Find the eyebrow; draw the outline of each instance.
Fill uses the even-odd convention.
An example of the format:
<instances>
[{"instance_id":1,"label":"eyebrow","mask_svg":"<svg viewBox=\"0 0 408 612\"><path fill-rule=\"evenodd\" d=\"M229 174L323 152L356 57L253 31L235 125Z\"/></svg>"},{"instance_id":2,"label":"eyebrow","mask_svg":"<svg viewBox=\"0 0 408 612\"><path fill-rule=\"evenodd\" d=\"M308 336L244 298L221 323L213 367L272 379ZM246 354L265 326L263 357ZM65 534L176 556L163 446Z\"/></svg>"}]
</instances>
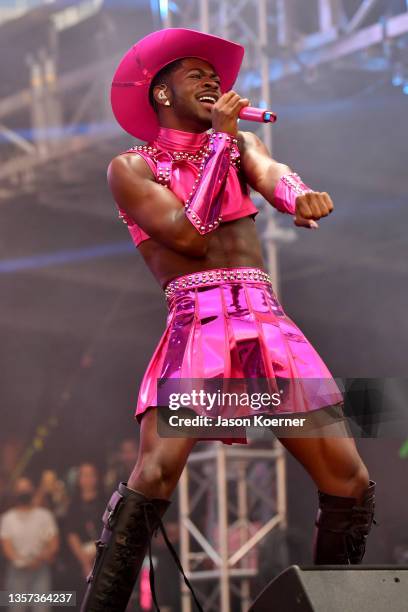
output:
<instances>
[{"instance_id":1,"label":"eyebrow","mask_svg":"<svg viewBox=\"0 0 408 612\"><path fill-rule=\"evenodd\" d=\"M205 74L205 72L203 69L199 68L190 68L192 69L188 69L187 72L188 73L192 71L197 71L201 73L201 74ZM207 76L211 77L215 77L220 78L218 74L214 72L212 72Z\"/></svg>"}]
</instances>

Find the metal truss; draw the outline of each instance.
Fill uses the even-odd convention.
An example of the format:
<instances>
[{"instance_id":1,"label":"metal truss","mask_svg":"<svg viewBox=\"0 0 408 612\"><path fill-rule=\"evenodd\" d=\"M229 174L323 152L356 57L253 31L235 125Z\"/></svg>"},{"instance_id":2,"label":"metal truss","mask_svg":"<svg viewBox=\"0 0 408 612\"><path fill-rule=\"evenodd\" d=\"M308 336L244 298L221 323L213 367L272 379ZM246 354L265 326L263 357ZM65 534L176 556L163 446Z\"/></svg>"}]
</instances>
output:
<instances>
[{"instance_id":1,"label":"metal truss","mask_svg":"<svg viewBox=\"0 0 408 612\"><path fill-rule=\"evenodd\" d=\"M62 10L57 9L54 15L59 24L63 26L61 29L74 25L87 18L99 10L105 0L82 0L82 1L64 8ZM36 8L53 4L56 0L16 0L12 1L8 0L6 7L0 4L0 24L13 19L21 17L33 9Z\"/></svg>"},{"instance_id":2,"label":"metal truss","mask_svg":"<svg viewBox=\"0 0 408 612\"><path fill-rule=\"evenodd\" d=\"M387 45L395 43L408 33L408 3L398 4L389 0L362 0L352 11L350 0L311 0L306 4L316 26L315 32L305 28L304 17L296 0L181 0L174 0L168 4L164 22L174 27L194 27L216 34L229 36L245 45L247 58L242 75L253 72L251 82L261 88L260 99L267 102L266 84L329 63L335 66L337 60L359 55L362 67L372 68L368 51L378 45ZM267 69L261 59L267 54ZM266 69L267 76L262 78Z\"/></svg>"},{"instance_id":3,"label":"metal truss","mask_svg":"<svg viewBox=\"0 0 408 612\"><path fill-rule=\"evenodd\" d=\"M57 68L59 32L78 24L100 10L103 0L85 0L74 7L70 7L49 13L49 25L44 29L46 34L42 48L27 53L26 60L29 70L29 81L26 88L0 100L0 138L2 142L0 152L0 179L5 195L9 194L8 189L19 188L35 178L35 170L52 161L60 162L110 135L105 123L111 121L111 113L106 93L109 87L108 77L112 73L119 56L98 62L91 62L85 66L59 76ZM101 50L109 46L109 32L100 31L98 40ZM27 8L23 2L20 8L26 12Z\"/></svg>"},{"instance_id":4,"label":"metal truss","mask_svg":"<svg viewBox=\"0 0 408 612\"><path fill-rule=\"evenodd\" d=\"M271 531L277 528L286 529L285 461L281 450L277 448L228 447L220 442L211 442L206 449L194 451L190 456L179 484L181 557L183 566L203 602L206 612L229 612L233 609L247 611L251 601L250 579L258 574L258 546ZM182 584L182 612L193 612L189 590ZM240 603L231 608L234 596Z\"/></svg>"},{"instance_id":5,"label":"metal truss","mask_svg":"<svg viewBox=\"0 0 408 612\"><path fill-rule=\"evenodd\" d=\"M108 62L94 64L67 74L58 81L56 76L53 58L43 54L36 57L31 56L28 60L30 65L30 87L0 101L0 137L14 147L7 150L7 160L3 161L0 170L0 180L9 178L14 182L31 169L50 161L72 154L83 148L86 140L91 144L98 138L98 134L81 135L77 128L78 124L87 119L92 110L92 121L95 122L95 101L100 109L99 81L95 87L95 74L105 75L108 69ZM82 100L70 117L64 106L64 93L70 93L78 90L83 92ZM19 131L9 128L5 122L18 114L26 119L26 123L29 127L27 136ZM61 140L65 141L62 147Z\"/></svg>"}]
</instances>

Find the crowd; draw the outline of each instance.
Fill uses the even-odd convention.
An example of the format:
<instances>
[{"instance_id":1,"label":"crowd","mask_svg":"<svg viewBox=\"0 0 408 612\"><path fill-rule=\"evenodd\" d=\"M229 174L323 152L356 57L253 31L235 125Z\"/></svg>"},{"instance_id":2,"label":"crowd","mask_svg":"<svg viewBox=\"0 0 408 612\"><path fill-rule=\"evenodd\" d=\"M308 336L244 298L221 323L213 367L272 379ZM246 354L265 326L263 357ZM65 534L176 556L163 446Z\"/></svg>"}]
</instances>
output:
<instances>
[{"instance_id":1,"label":"crowd","mask_svg":"<svg viewBox=\"0 0 408 612\"><path fill-rule=\"evenodd\" d=\"M62 478L52 469L43 470L37 483L26 475L20 475L12 481L11 487L3 487L0 510L0 573L2 577L0 589L13 593L47 593L51 591L72 591L76 592L77 609L85 591L87 577L92 569L95 553L95 542L100 535L102 524L101 520L109 497L119 481L126 481L136 461L138 450L137 439L123 439L107 466L100 467L91 462L84 462L69 469ZM148 567L142 572L140 581L136 587L128 607L133 611L150 610L152 602L148 585ZM10 610L47 612L53 609L52 603L43 602L36 605L10 605ZM177 522L170 519L170 530L177 545ZM159 539L156 549L156 565L165 547ZM177 610L178 602L169 602L168 610ZM174 571L171 565L164 570L170 574ZM166 565L166 555L161 563Z\"/></svg>"}]
</instances>

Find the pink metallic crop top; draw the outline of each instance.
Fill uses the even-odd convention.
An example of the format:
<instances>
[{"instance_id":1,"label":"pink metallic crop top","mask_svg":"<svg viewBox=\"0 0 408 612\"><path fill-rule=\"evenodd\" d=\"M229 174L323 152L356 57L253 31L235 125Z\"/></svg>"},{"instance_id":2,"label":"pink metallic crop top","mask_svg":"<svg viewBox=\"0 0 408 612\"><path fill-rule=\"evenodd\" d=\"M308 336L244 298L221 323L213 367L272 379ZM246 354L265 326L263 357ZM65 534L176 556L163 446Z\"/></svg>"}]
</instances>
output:
<instances>
[{"instance_id":1,"label":"pink metallic crop top","mask_svg":"<svg viewBox=\"0 0 408 612\"><path fill-rule=\"evenodd\" d=\"M211 135L207 132L197 134L163 127L159 131L158 135L154 142L132 148L122 153L133 152L141 156L149 166L158 182L169 188L179 198L182 203L186 202L199 173L199 169ZM254 219L255 215L259 212L249 196L249 189L239 170L239 152L236 146L235 155L232 155L221 206L222 222L230 221L243 217L250 216ZM151 238L118 204L119 216L127 225L136 248L142 241Z\"/></svg>"}]
</instances>

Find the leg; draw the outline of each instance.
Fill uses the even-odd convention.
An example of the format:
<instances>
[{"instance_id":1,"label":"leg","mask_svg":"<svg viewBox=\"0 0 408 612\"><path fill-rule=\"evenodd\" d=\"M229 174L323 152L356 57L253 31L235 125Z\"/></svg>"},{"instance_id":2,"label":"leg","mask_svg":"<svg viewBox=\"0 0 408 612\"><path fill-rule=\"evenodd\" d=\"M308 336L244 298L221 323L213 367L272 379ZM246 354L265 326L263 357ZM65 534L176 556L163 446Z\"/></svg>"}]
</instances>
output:
<instances>
[{"instance_id":1,"label":"leg","mask_svg":"<svg viewBox=\"0 0 408 612\"><path fill-rule=\"evenodd\" d=\"M317 516L313 551L314 563L319 564L341 564L360 563L365 553L365 545L374 517L374 501L375 483L369 480L368 471L357 451L353 438L328 438L285 438L279 439L287 449L306 469L318 487L319 509Z\"/></svg>"},{"instance_id":2,"label":"leg","mask_svg":"<svg viewBox=\"0 0 408 612\"><path fill-rule=\"evenodd\" d=\"M147 551L150 557L150 542L153 534L159 527L167 541L161 519L170 504L169 498L176 485L195 440L175 438L169 439L159 437L157 431L157 408L147 410L142 420L139 457L128 483L120 483L117 491L113 493L103 517L104 527L100 539L96 542L97 552L93 568L87 579L89 584L80 612L100 612L110 609L120 612L125 611ZM152 594L155 600L153 567L151 562L151 578ZM176 561L182 570L177 557Z\"/></svg>"},{"instance_id":3,"label":"leg","mask_svg":"<svg viewBox=\"0 0 408 612\"><path fill-rule=\"evenodd\" d=\"M30 592L30 570L26 568L17 568L13 565L10 562L7 567L5 583L4 587L6 591L17 594ZM12 604L7 608L11 612L27 612L30 606L23 604L20 605Z\"/></svg>"},{"instance_id":4,"label":"leg","mask_svg":"<svg viewBox=\"0 0 408 612\"><path fill-rule=\"evenodd\" d=\"M32 572L30 588L30 592L35 593L48 593L52 590L51 571L51 567L47 564L45 564ZM36 605L32 605L31 612L51 612L52 609L51 606L41 603Z\"/></svg>"},{"instance_id":5,"label":"leg","mask_svg":"<svg viewBox=\"0 0 408 612\"><path fill-rule=\"evenodd\" d=\"M195 443L195 439L175 438L161 438L157 432L157 414L156 409L150 409L142 419L139 454L137 462L128 481L128 486L133 489L142 492L145 496L169 498L176 486L188 457Z\"/></svg>"},{"instance_id":6,"label":"leg","mask_svg":"<svg viewBox=\"0 0 408 612\"><path fill-rule=\"evenodd\" d=\"M325 438L278 438L285 447L305 468L314 481L318 489L329 494L356 498L360 501L369 483L368 471L358 452L353 438L329 437Z\"/></svg>"}]
</instances>

